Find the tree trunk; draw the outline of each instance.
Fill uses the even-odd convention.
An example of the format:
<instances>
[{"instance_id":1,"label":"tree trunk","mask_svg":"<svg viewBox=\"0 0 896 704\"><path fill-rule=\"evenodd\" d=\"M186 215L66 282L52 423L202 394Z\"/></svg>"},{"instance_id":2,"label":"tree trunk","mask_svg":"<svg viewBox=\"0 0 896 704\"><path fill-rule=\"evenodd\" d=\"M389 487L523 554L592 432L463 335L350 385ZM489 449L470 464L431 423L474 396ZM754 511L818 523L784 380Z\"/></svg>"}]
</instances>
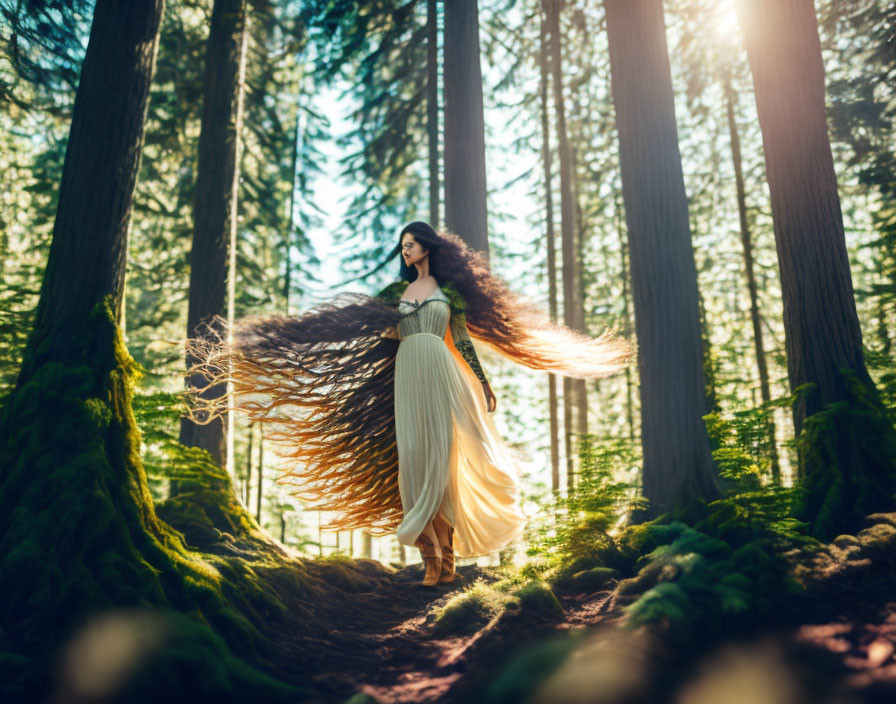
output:
<instances>
[{"instance_id":1,"label":"tree trunk","mask_svg":"<svg viewBox=\"0 0 896 704\"><path fill-rule=\"evenodd\" d=\"M584 272L585 224L579 196L578 176L576 172L576 164L578 164L577 152L575 148L571 148L571 159L573 166L573 186L572 190L575 213L575 230L574 247L575 255L574 280L575 292L574 329L583 332L587 332L585 324L585 310L584 306L585 296ZM588 401L586 380L581 379L572 380L576 405L576 431L579 438L583 437L588 431Z\"/></svg>"},{"instance_id":2,"label":"tree trunk","mask_svg":"<svg viewBox=\"0 0 896 704\"><path fill-rule=\"evenodd\" d=\"M260 427L259 440L258 470L257 475L256 515L255 516L257 521L261 524L261 514L264 476L263 473L263 460L264 458L263 451L264 431L263 426Z\"/></svg>"},{"instance_id":3,"label":"tree trunk","mask_svg":"<svg viewBox=\"0 0 896 704\"><path fill-rule=\"evenodd\" d=\"M429 214L430 224L435 228L439 228L440 192L439 158L438 99L438 13L436 0L427 0L427 117L429 188Z\"/></svg>"},{"instance_id":4,"label":"tree trunk","mask_svg":"<svg viewBox=\"0 0 896 704\"><path fill-rule=\"evenodd\" d=\"M252 474L253 448L254 434L254 423L250 421L248 427L249 436L246 469L246 475L244 495L244 506L248 509L249 505Z\"/></svg>"},{"instance_id":5,"label":"tree trunk","mask_svg":"<svg viewBox=\"0 0 896 704\"><path fill-rule=\"evenodd\" d=\"M141 2L127 8L101 1L94 12L90 50L85 56L74 108L59 192L53 236L33 327L15 388L21 389L41 366L50 362L74 363L95 361L84 357L88 322L94 314L102 315L103 300L107 299L116 323L121 321L126 255L133 194L141 155L149 85L155 64L158 25L162 2ZM120 70L113 70L115 60L122 62ZM124 31L123 37L111 36Z\"/></svg>"},{"instance_id":6,"label":"tree trunk","mask_svg":"<svg viewBox=\"0 0 896 704\"><path fill-rule=\"evenodd\" d=\"M577 311L580 306L576 277L575 210L573 191L573 162L567 134L565 107L563 97L562 54L559 17L561 0L544 0L547 16L547 28L550 38L553 89L560 172L561 214L561 240L563 291L563 321L569 328L577 329ZM579 405L579 387L574 379L564 378L564 423L567 458L567 483L568 493L575 487L575 466L574 457L576 450L572 439L573 431L573 409Z\"/></svg>"},{"instance_id":7,"label":"tree trunk","mask_svg":"<svg viewBox=\"0 0 896 704\"><path fill-rule=\"evenodd\" d=\"M487 216L484 123L477 0L453 0L444 4L444 127L445 219L446 227L460 236L473 249L489 254Z\"/></svg>"},{"instance_id":8,"label":"tree trunk","mask_svg":"<svg viewBox=\"0 0 896 704\"><path fill-rule=\"evenodd\" d=\"M548 111L549 51L546 34L546 22L543 7L540 13L540 69L541 73L540 98L543 146L542 150L544 171L546 223L546 249L548 284L549 313L552 321L557 321L557 282L552 185L552 157L550 141L550 127ZM551 463L551 487L553 492L558 492L560 487L559 476L559 428L557 374L548 374L549 392L549 408Z\"/></svg>"},{"instance_id":9,"label":"tree trunk","mask_svg":"<svg viewBox=\"0 0 896 704\"><path fill-rule=\"evenodd\" d=\"M192 248L190 255L190 289L187 324L187 337L201 337L209 333L199 328L202 322L216 314L231 319L228 284L234 275L232 261L235 253L239 152L247 31L247 0L214 0L205 66L203 108L199 145ZM218 466L226 464L225 430L228 420L226 414L205 425L197 425L187 418L181 418L180 442L185 445L207 449ZM222 384L209 389L203 396L216 399L226 392ZM171 487L174 494L185 491L184 485L179 482ZM187 369L197 361L188 355L186 361ZM192 379L187 382L202 387L202 379Z\"/></svg>"},{"instance_id":10,"label":"tree trunk","mask_svg":"<svg viewBox=\"0 0 896 704\"><path fill-rule=\"evenodd\" d=\"M575 451L573 441L573 397L574 393L572 385L572 379L562 376L563 400L564 444L564 450L566 458L566 482L567 496L571 496L575 486L575 461L574 463Z\"/></svg>"},{"instance_id":11,"label":"tree trunk","mask_svg":"<svg viewBox=\"0 0 896 704\"><path fill-rule=\"evenodd\" d=\"M746 197L742 166L742 159L739 132L735 116L736 95L731 84L730 76L726 76L723 88L725 93L727 116L735 177L741 238L744 254L744 270L747 281L750 304L750 312L759 377L762 402L766 404L770 402L771 397L767 363L762 334L758 300L758 290L754 269L752 237L747 216ZM776 427L774 421L770 419L767 429L772 465L772 482L780 486L780 467L776 441Z\"/></svg>"},{"instance_id":12,"label":"tree trunk","mask_svg":"<svg viewBox=\"0 0 896 704\"><path fill-rule=\"evenodd\" d=\"M706 413L717 413L721 410L718 404L715 379L715 369L713 363L709 329L702 295L698 288L698 311L701 334L701 353L705 383Z\"/></svg>"},{"instance_id":13,"label":"tree trunk","mask_svg":"<svg viewBox=\"0 0 896 704\"><path fill-rule=\"evenodd\" d=\"M811 522L815 536L830 537L860 525L865 514L891 508L896 472L896 437L864 363L861 332L855 304L836 179L826 123L824 73L815 12L811 0L755 0L737 5L752 71L766 163L782 289L784 328L791 391L809 382L816 385L794 405L793 414L805 494L796 515Z\"/></svg>"},{"instance_id":14,"label":"tree trunk","mask_svg":"<svg viewBox=\"0 0 896 704\"><path fill-rule=\"evenodd\" d=\"M886 300L882 296L878 298L877 314L878 318L877 333L881 346L881 352L885 357L889 357L891 353L891 343L890 336L887 325L887 311Z\"/></svg>"},{"instance_id":15,"label":"tree trunk","mask_svg":"<svg viewBox=\"0 0 896 704\"><path fill-rule=\"evenodd\" d=\"M720 495L703 416L706 411L698 309L697 278L689 229L686 197L679 151L670 72L661 0L605 0L612 78L628 236L641 388L641 432L643 455L643 489L653 515L695 499L714 499Z\"/></svg>"},{"instance_id":16,"label":"tree trunk","mask_svg":"<svg viewBox=\"0 0 896 704\"><path fill-rule=\"evenodd\" d=\"M234 657L207 625L232 635L239 628L241 641L257 652L262 635L244 620L237 627L221 591L220 578L185 548L180 536L160 520L154 509L140 457L140 436L130 405L137 369L125 346L119 325L130 216L144 138L144 128L163 8L163 0L97 0L77 90L60 186L52 241L34 325L17 383L0 416L0 592L5 598L0 623L6 669L22 701L48 701L71 695L71 691L48 692L56 677L58 649L97 614L119 608L140 608L166 632L179 633L184 652L205 653L210 659L196 665L197 691L220 691L222 664L241 698L260 685L270 692L270 677L247 677L246 663L234 668ZM175 609L195 616L189 631L166 615ZM122 697L118 682L103 684L107 698ZM135 636L115 628L125 640Z\"/></svg>"},{"instance_id":17,"label":"tree trunk","mask_svg":"<svg viewBox=\"0 0 896 704\"><path fill-rule=\"evenodd\" d=\"M629 339L632 327L631 323L629 283L630 279L627 251L627 243L623 234L623 229L620 214L621 209L617 195L614 199L614 219L620 238L621 270L623 289L622 293L623 303L623 336ZM630 365L625 368L626 390L626 416L629 429L629 436L631 441L635 440L634 406L633 395L633 383Z\"/></svg>"},{"instance_id":18,"label":"tree trunk","mask_svg":"<svg viewBox=\"0 0 896 704\"><path fill-rule=\"evenodd\" d=\"M291 184L285 243L285 263L283 296L284 300L284 314L288 316L290 312L290 296L292 283L291 276L292 271L291 260L292 243L295 233L295 203L296 193L299 189L298 172L299 143L302 137L301 128L302 109L300 103L297 107L295 127L293 138L293 148L291 170ZM304 84L303 80L300 85Z\"/></svg>"},{"instance_id":19,"label":"tree trunk","mask_svg":"<svg viewBox=\"0 0 896 704\"><path fill-rule=\"evenodd\" d=\"M372 559L372 537L370 533L365 530L362 530L361 537L361 556L368 559Z\"/></svg>"}]
</instances>

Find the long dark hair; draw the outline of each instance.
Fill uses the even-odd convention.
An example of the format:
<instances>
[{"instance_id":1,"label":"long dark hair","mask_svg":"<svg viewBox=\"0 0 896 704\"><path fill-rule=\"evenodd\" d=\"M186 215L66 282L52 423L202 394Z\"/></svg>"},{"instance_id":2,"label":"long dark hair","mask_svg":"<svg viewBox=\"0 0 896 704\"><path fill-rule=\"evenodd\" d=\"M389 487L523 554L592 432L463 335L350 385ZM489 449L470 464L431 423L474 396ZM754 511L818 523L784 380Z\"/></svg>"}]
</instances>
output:
<instances>
[{"instance_id":1,"label":"long dark hair","mask_svg":"<svg viewBox=\"0 0 896 704\"><path fill-rule=\"evenodd\" d=\"M466 303L466 321L471 336L491 346L504 355L529 368L552 371L576 378L596 378L619 372L631 359L631 346L612 329L593 338L551 321L540 305L512 291L502 279L492 273L484 253L471 249L457 234L444 230L437 233L428 223L417 221L404 226L399 236L399 243L388 257L398 255L403 235L410 233L429 253L429 271L440 286L452 284ZM399 278L410 282L416 279L417 267L408 267L401 257Z\"/></svg>"},{"instance_id":2,"label":"long dark hair","mask_svg":"<svg viewBox=\"0 0 896 704\"><path fill-rule=\"evenodd\" d=\"M239 411L260 424L285 464L277 481L296 487L292 494L304 500L308 508L336 512L336 517L322 528L334 530L364 528L377 535L392 531L403 519L397 478L398 462L394 423L394 365L399 341L383 336L403 317L393 303L375 296L346 293L299 316L253 315L229 323L218 315L205 323L194 338L186 339L188 385L184 393L187 416L202 425L229 411ZM621 370L631 354L627 343L609 330L594 339L552 322L540 307L512 291L491 271L483 254L470 249L457 235L445 231L437 233L424 222L407 224L400 235L410 232L429 253L429 269L441 287L451 285L464 301L469 335L525 366L582 378L596 378ZM418 273L402 260L399 275L404 281L413 281ZM400 240L383 265L400 252Z\"/></svg>"}]
</instances>

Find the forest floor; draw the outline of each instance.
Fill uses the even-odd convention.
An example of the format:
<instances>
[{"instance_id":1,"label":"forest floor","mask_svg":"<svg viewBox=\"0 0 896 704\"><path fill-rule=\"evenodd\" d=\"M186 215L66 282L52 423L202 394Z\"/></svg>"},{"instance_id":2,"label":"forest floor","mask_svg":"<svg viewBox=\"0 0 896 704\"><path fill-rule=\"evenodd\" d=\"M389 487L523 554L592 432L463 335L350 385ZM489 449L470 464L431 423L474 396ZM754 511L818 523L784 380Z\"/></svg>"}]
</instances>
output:
<instances>
[{"instance_id":1,"label":"forest floor","mask_svg":"<svg viewBox=\"0 0 896 704\"><path fill-rule=\"evenodd\" d=\"M387 566L374 560L342 557L309 559L274 542L242 544L219 532L209 530L210 543L194 532L191 541L209 556L213 554L233 565L230 574L249 575L257 594L265 594L246 615L271 645L256 663L283 682L313 689L320 704L396 704L405 702L571 704L753 704L896 704L896 513L868 515L863 530L836 538L832 543L798 547L781 554L797 591L761 595L776 607L757 612L722 609L713 622L701 621L699 600L684 608L677 626L662 618L649 627L625 628L626 608L654 586L677 577L653 561L628 579L603 581L588 592L581 582L560 581L552 587L536 580L521 587L499 568L460 565L455 582L429 587L421 585L423 565Z\"/></svg>"},{"instance_id":2,"label":"forest floor","mask_svg":"<svg viewBox=\"0 0 896 704\"><path fill-rule=\"evenodd\" d=\"M432 587L421 586L422 566L416 565L390 571L368 560L371 589L325 601L315 615L332 626L319 642L311 685L329 702L373 703L426 702L619 702L684 702L694 704L741 701L796 704L896 702L896 588L891 598L861 599L862 574L870 565L857 565L847 578L841 568L825 570L816 562L826 604L811 623L764 624L748 637L715 644L700 651L679 648L658 629L633 631L620 628L626 600L609 590L586 593L555 593L563 609L501 608L463 635L446 635L437 618L439 611L466 587L491 584L502 578L496 571L471 565L459 568L456 582ZM576 657L566 657L574 646ZM873 580L880 583L879 569Z\"/></svg>"}]
</instances>

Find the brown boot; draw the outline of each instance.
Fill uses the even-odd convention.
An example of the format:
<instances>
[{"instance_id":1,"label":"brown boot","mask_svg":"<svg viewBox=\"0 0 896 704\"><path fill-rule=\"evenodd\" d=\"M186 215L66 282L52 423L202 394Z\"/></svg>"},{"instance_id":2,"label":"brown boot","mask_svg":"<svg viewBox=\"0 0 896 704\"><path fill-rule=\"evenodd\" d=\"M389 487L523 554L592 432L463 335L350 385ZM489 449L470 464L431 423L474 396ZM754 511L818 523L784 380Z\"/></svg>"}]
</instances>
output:
<instances>
[{"instance_id":1,"label":"brown boot","mask_svg":"<svg viewBox=\"0 0 896 704\"><path fill-rule=\"evenodd\" d=\"M415 546L421 550L421 555L426 567L424 578L422 584L428 586L434 586L439 582L441 571L442 558L435 552L435 548L430 539L424 535L422 533L415 542Z\"/></svg>"},{"instance_id":2,"label":"brown boot","mask_svg":"<svg viewBox=\"0 0 896 704\"><path fill-rule=\"evenodd\" d=\"M449 525L448 530L448 545L441 545L442 553L441 572L439 582L452 582L455 578L455 557L453 549L453 527Z\"/></svg>"}]
</instances>

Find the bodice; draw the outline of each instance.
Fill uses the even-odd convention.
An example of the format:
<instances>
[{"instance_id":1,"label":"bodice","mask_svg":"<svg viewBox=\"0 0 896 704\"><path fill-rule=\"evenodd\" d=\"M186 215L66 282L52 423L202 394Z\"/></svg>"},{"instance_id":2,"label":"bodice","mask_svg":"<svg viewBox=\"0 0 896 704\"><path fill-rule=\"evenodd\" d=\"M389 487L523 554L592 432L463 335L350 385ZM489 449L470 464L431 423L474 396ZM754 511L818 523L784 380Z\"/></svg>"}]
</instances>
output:
<instances>
[{"instance_id":1,"label":"bodice","mask_svg":"<svg viewBox=\"0 0 896 704\"><path fill-rule=\"evenodd\" d=\"M405 314L398 324L399 336L402 340L411 335L419 333L428 333L444 338L450 317L450 305L447 297L441 289L437 287L435 291L421 303L414 300L399 300L399 311Z\"/></svg>"}]
</instances>

